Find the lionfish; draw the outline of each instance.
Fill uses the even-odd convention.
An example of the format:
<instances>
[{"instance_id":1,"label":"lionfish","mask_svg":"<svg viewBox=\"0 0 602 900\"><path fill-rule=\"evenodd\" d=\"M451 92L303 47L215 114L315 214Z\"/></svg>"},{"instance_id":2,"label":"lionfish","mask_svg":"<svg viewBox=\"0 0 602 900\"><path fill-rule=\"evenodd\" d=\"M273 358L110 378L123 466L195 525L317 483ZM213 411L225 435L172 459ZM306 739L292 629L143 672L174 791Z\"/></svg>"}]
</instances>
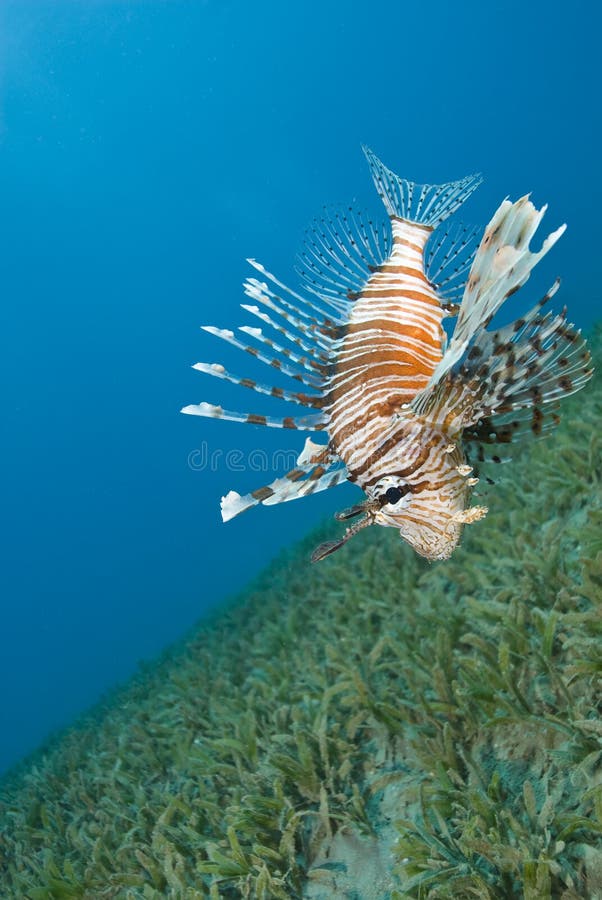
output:
<instances>
[{"instance_id":1,"label":"lionfish","mask_svg":"<svg viewBox=\"0 0 602 900\"><path fill-rule=\"evenodd\" d=\"M548 235L537 253L528 248L547 207L538 210L526 195L514 203L505 198L487 226L477 247L477 230L463 225L441 228L482 182L478 174L442 185L417 185L394 174L368 148L364 148L374 183L389 218L379 224L352 207L327 211L310 226L297 270L304 284L304 293L290 289L255 260L248 260L260 276L247 279L243 289L254 304L241 307L272 329L272 337L259 327L241 326L240 331L256 343L248 343L232 331L203 325L204 330L243 350L297 383L289 390L233 375L220 364L196 363L194 369L313 411L308 416L278 418L233 412L205 402L184 407L184 413L272 427L327 433L327 443L317 443L309 436L293 470L244 497L231 490L220 502L224 522L253 506L285 502L351 481L363 489L365 500L335 515L338 520L356 519L340 539L319 545L311 559L320 560L339 548L362 529L373 524L398 528L402 539L428 560L449 558L459 541L463 526L485 517L488 508L469 505L482 463L502 461L504 448L527 433L541 434L558 423L557 400L582 388L592 374L590 355L579 332L560 315L543 309L559 287L558 279L538 304L516 321L491 331L488 326L501 305L527 281L533 268L564 233L565 225ZM447 342L442 320L457 315L451 339Z\"/></svg>"}]
</instances>

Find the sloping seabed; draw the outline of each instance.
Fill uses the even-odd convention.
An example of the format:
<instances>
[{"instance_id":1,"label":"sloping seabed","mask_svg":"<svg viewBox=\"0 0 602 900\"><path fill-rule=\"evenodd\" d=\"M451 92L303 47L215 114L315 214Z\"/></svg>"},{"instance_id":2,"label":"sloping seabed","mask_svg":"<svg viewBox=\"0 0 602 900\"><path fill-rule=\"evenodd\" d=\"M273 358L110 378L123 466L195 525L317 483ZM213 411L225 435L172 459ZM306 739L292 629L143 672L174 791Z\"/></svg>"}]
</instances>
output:
<instances>
[{"instance_id":1,"label":"sloping seabed","mask_svg":"<svg viewBox=\"0 0 602 900\"><path fill-rule=\"evenodd\" d=\"M488 490L488 519L466 530L463 545L449 562L429 565L420 560L390 531L374 528L317 567L307 564L308 553L333 530L324 530L276 562L244 596L199 627L195 634L90 717L23 765L0 785L0 897L5 898L302 898L516 898L602 898L602 719L599 713L602 660L602 379L598 378L565 406L563 423L555 436L526 448L515 463L501 468L507 480ZM601 367L602 334L600 327L591 339Z\"/></svg>"}]
</instances>

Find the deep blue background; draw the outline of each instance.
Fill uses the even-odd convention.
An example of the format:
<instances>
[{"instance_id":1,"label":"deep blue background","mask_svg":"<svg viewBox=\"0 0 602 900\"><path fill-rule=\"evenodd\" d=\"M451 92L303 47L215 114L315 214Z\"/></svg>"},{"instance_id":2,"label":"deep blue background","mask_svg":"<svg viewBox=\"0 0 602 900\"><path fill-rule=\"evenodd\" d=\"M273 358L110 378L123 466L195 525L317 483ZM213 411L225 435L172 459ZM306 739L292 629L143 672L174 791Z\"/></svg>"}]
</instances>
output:
<instances>
[{"instance_id":1,"label":"deep blue background","mask_svg":"<svg viewBox=\"0 0 602 900\"><path fill-rule=\"evenodd\" d=\"M344 492L250 513L224 527L219 520L219 496L229 488L247 491L271 479L270 473L192 471L187 456L204 438L210 449L301 447L303 437L180 416L179 406L204 399L235 408L267 411L261 399L190 370L195 361L225 361L235 372L259 374L249 360L197 329L203 322L233 327L250 319L238 309L246 256L255 256L287 279L303 226L324 203L352 199L371 204L374 196L359 143L367 142L399 173L422 181L442 181L481 169L488 180L471 201L466 217L483 225L501 199L533 190L536 202L549 201L548 230L566 220L570 230L541 268L543 288L560 272L573 319L586 326L599 316L598 271L600 188L599 22L592 3L369 2L205 0L141 2L3 0L0 11L0 252L2 404L2 495L0 675L0 767L11 763L176 637L318 519L349 501Z\"/></svg>"}]
</instances>

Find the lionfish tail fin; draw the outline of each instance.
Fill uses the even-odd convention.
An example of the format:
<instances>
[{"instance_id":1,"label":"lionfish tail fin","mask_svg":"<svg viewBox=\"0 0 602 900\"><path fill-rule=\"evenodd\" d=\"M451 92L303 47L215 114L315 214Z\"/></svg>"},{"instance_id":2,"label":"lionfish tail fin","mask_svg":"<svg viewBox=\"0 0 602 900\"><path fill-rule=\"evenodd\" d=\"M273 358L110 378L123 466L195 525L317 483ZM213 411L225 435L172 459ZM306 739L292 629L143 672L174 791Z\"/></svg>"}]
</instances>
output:
<instances>
[{"instance_id":1,"label":"lionfish tail fin","mask_svg":"<svg viewBox=\"0 0 602 900\"><path fill-rule=\"evenodd\" d=\"M470 175L460 180L437 185L417 184L399 177L385 166L368 147L363 146L376 189L386 208L389 216L404 219L433 229L456 212L482 182L481 174Z\"/></svg>"}]
</instances>

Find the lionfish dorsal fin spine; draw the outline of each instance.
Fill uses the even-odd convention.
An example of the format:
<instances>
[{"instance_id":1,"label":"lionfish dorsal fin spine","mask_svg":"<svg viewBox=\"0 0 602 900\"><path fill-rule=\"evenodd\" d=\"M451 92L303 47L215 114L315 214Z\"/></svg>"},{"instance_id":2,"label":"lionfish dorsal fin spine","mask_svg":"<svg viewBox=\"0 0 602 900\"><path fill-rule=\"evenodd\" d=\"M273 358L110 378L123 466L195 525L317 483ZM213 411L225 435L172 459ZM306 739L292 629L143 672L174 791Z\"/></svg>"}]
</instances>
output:
<instances>
[{"instance_id":1,"label":"lionfish dorsal fin spine","mask_svg":"<svg viewBox=\"0 0 602 900\"><path fill-rule=\"evenodd\" d=\"M203 330L250 354L260 361L277 370L292 379L312 388L321 389L324 379L320 373L311 369L307 363L295 368L289 364L297 362L290 354L284 355L275 344L270 344L270 353L263 353L252 345L239 340L231 329L224 329L213 326L201 326ZM262 336L257 329L249 335L256 338Z\"/></svg>"},{"instance_id":2,"label":"lionfish dorsal fin spine","mask_svg":"<svg viewBox=\"0 0 602 900\"><path fill-rule=\"evenodd\" d=\"M261 414L237 412L225 409L221 406L205 402L197 404L191 404L182 408L181 412L185 414L236 422L275 428L305 431L318 431L323 430L327 427L329 420L327 415L323 413L294 418L290 417L274 417Z\"/></svg>"},{"instance_id":3,"label":"lionfish dorsal fin spine","mask_svg":"<svg viewBox=\"0 0 602 900\"><path fill-rule=\"evenodd\" d=\"M320 395L313 395L302 392L291 392L274 385L266 385L252 379L235 375L226 370L224 366L218 363L208 363L198 362L191 367L203 373L252 390L257 393L279 399L303 407L319 408L323 401Z\"/></svg>"}]
</instances>

